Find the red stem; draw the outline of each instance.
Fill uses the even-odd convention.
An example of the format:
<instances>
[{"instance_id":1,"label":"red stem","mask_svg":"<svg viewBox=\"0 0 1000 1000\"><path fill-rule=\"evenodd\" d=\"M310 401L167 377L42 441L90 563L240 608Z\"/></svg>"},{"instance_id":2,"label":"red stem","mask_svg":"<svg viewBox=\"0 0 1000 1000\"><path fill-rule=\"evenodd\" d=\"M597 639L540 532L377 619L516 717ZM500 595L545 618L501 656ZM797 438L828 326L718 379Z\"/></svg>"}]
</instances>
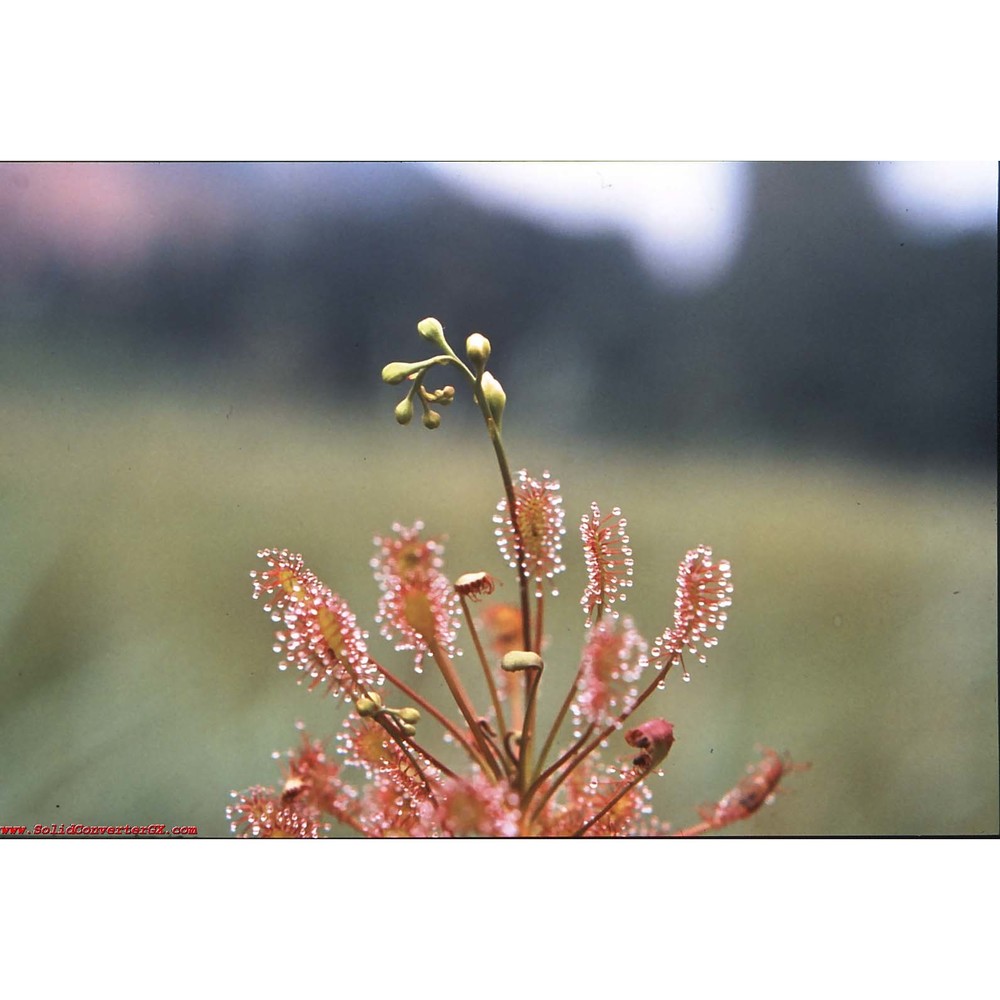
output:
<instances>
[{"instance_id":1,"label":"red stem","mask_svg":"<svg viewBox=\"0 0 1000 1000\"><path fill-rule=\"evenodd\" d=\"M631 706L618 715L616 720L581 750L546 792L531 818L536 818L546 803L574 769L607 738L621 727L624 722L644 703L663 681L674 664L680 661L680 653L675 653L670 656L665 665L648 686Z\"/></svg>"},{"instance_id":2,"label":"red stem","mask_svg":"<svg viewBox=\"0 0 1000 1000\"><path fill-rule=\"evenodd\" d=\"M621 788L597 813L571 836L576 837L581 837L598 821L617 804L620 799L642 781L646 776L648 772L642 771L637 771L636 775L625 783Z\"/></svg>"}]
</instances>

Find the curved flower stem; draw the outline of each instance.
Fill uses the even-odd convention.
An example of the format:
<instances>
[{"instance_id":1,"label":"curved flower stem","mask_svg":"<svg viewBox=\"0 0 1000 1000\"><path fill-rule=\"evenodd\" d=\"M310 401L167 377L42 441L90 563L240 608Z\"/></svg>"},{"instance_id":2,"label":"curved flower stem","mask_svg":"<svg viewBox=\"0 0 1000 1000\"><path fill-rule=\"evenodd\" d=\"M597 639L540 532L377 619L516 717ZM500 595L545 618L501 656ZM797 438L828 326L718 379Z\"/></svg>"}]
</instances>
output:
<instances>
[{"instance_id":1,"label":"curved flower stem","mask_svg":"<svg viewBox=\"0 0 1000 1000\"><path fill-rule=\"evenodd\" d=\"M529 593L524 542L518 519L516 499L510 469L499 428L482 389L482 373L476 376L446 343L445 346L449 359L468 379L472 387L474 399L483 416L497 460L504 488L514 534L516 559L522 616L523 638L523 647L526 651L531 649L531 623Z\"/></svg>"},{"instance_id":2,"label":"curved flower stem","mask_svg":"<svg viewBox=\"0 0 1000 1000\"><path fill-rule=\"evenodd\" d=\"M488 687L492 703L496 716L498 729L501 733L506 732L506 723L499 695L491 672L464 593L459 595L464 616L481 664Z\"/></svg>"},{"instance_id":3,"label":"curved flower stem","mask_svg":"<svg viewBox=\"0 0 1000 1000\"><path fill-rule=\"evenodd\" d=\"M475 401L483 416L496 457L506 497L508 511L513 531L522 621L522 642L524 651L537 651L541 637L541 605L539 605L539 620L534 646L532 642L531 611L525 544L519 521L516 497L511 473L501 436L500 428L483 391L483 370L476 376L444 341L444 347L452 363L463 372L471 384ZM496 777L500 777L500 766L493 758L450 661L435 642L430 648L470 728L482 754L489 762ZM532 733L535 719L535 700L539 678L526 679L526 701L518 760L518 784L522 792L526 790Z\"/></svg>"},{"instance_id":4,"label":"curved flower stem","mask_svg":"<svg viewBox=\"0 0 1000 1000\"><path fill-rule=\"evenodd\" d=\"M525 564L525 549L517 512L517 503L510 471L498 429L484 401L480 408L486 408L486 422L498 461L514 533L516 562L518 566L518 581L522 620L522 639L525 650L531 650L531 617L528 575Z\"/></svg>"},{"instance_id":5,"label":"curved flower stem","mask_svg":"<svg viewBox=\"0 0 1000 1000\"><path fill-rule=\"evenodd\" d=\"M502 776L502 770L494 758L491 749L485 739L472 705L450 658L435 638L426 638L427 645L449 689L470 729L479 751L474 755L481 765L498 779Z\"/></svg>"},{"instance_id":6,"label":"curved flower stem","mask_svg":"<svg viewBox=\"0 0 1000 1000\"><path fill-rule=\"evenodd\" d=\"M525 546L518 518L517 503L509 465L499 429L482 392L481 379L474 379L473 385L474 397L483 415L496 457L506 497L514 535L520 601L522 616L522 637L525 650L531 650L531 618L528 574L526 568Z\"/></svg>"},{"instance_id":7,"label":"curved flower stem","mask_svg":"<svg viewBox=\"0 0 1000 1000\"><path fill-rule=\"evenodd\" d=\"M625 782L618 792L589 820L571 836L576 837L581 837L619 802L621 798L639 784L647 775L647 771L637 770L636 774L629 780Z\"/></svg>"}]
</instances>

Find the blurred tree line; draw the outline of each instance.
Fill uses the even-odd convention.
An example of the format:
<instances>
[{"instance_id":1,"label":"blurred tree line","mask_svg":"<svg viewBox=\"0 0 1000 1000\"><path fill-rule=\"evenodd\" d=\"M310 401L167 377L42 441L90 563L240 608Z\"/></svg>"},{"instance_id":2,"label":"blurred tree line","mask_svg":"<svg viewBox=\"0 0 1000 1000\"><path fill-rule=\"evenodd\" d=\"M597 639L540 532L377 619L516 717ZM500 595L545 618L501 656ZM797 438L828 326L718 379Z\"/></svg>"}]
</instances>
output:
<instances>
[{"instance_id":1,"label":"blurred tree line","mask_svg":"<svg viewBox=\"0 0 1000 1000\"><path fill-rule=\"evenodd\" d=\"M209 385L220 376L351 405L380 392L378 374L385 361L419 354L415 322L435 314L458 342L475 329L494 338L497 376L517 392L521 409L553 426L677 444L832 451L900 461L990 463L996 461L997 236L981 233L946 239L904 227L880 208L859 165L835 163L753 165L747 224L735 262L715 283L695 291L669 287L645 270L624 238L611 235L571 236L461 200L419 164L299 164L294 185L271 164L138 164L158 184L196 186L205 204L225 204L230 222L205 234L193 216L164 227L141 253L113 269L78 267L54 245L33 244L29 260L23 252L31 218L8 205L0 217L0 338L18 337L63 358L110 359L150 375L167 372Z\"/></svg>"}]
</instances>

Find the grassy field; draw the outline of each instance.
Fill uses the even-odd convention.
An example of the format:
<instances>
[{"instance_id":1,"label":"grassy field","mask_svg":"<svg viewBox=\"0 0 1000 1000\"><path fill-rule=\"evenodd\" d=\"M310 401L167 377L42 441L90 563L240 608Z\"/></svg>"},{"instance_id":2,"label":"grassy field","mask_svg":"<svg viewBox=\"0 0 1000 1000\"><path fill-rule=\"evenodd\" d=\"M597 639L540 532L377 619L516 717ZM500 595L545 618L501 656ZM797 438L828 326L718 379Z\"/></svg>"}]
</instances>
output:
<instances>
[{"instance_id":1,"label":"grassy field","mask_svg":"<svg viewBox=\"0 0 1000 1000\"><path fill-rule=\"evenodd\" d=\"M112 400L69 391L35 395L7 390L0 402L0 555L6 578L0 597L0 823L191 823L204 835L224 835L228 791L278 777L271 753L296 743L296 719L320 736L337 730L343 710L276 671L269 621L250 599L249 571L261 546L290 547L349 602L369 629L377 595L368 567L372 535L421 517L435 534L447 534L449 572L485 569L503 577L489 519L501 489L482 437L448 424L434 435L393 424L388 394L382 416L299 413L233 397L209 402L124 393ZM677 561L701 541L734 563L735 604L721 645L687 685L673 677L656 704L678 731L665 776L655 782L657 812L679 826L696 820L695 805L719 796L738 778L758 742L812 762L814 769L789 780L790 793L732 832L742 835L994 834L998 832L995 494L992 481L933 478L821 461L617 452L598 446L536 441L509 416L507 434L514 467L550 468L564 485L569 568L546 618L551 641L541 717L556 710L580 648L582 569L575 526L591 500L625 510L636 557L635 586L626 608L650 640L669 622ZM372 648L405 672L402 660L376 636ZM441 685L429 674L419 682L432 696Z\"/></svg>"}]
</instances>

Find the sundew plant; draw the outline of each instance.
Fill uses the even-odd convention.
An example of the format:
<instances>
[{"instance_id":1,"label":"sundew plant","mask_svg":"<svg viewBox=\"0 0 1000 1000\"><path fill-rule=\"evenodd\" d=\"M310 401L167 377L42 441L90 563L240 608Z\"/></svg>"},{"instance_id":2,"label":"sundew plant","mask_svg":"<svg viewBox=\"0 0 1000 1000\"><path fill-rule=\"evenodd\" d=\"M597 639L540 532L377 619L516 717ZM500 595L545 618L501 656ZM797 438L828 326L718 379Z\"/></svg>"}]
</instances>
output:
<instances>
[{"instance_id":1,"label":"sundew plant","mask_svg":"<svg viewBox=\"0 0 1000 1000\"><path fill-rule=\"evenodd\" d=\"M498 465L503 492L492 518L499 550L516 578L517 602L496 599L496 579L473 566L453 580L445 574L443 541L427 535L420 521L376 538L372 566L380 594L375 622L405 666L377 661L349 605L306 567L302 556L283 549L262 549L263 566L252 573L254 595L277 626L274 648L282 671L344 703L348 713L335 737L324 742L302 732L300 745L283 758L281 783L234 792L227 813L233 833L247 837L307 837L353 833L369 837L558 837L691 836L715 831L748 817L773 798L787 772L806 767L768 748L723 798L699 809L700 821L677 829L652 813L650 781L665 779L664 767L675 738L672 722L655 714L656 697L672 672L688 681L690 661L703 662L725 626L733 592L731 566L704 544L693 548L680 562L669 620L650 644L619 608L632 584L633 561L626 521L617 506L605 514L594 502L579 521L579 542L588 578L581 604L582 651L569 690L554 693L558 707L551 726L540 727L538 706L548 691L546 664L571 654L548 647L544 630L546 602L556 597L566 531L559 482L548 472L511 471L502 435L506 404L505 391L488 369L491 342L476 332L466 339L464 361L449 345L440 322L428 317L417 328L436 353L420 361L388 363L382 372L383 383L407 388L394 413L398 424L409 425L418 411L424 428L435 430L457 391L452 385L431 389L424 383L438 367L453 369L469 391L482 416ZM410 673L439 670L451 697L449 705L436 705L412 687ZM482 676L482 704L468 694L475 673Z\"/></svg>"}]
</instances>

